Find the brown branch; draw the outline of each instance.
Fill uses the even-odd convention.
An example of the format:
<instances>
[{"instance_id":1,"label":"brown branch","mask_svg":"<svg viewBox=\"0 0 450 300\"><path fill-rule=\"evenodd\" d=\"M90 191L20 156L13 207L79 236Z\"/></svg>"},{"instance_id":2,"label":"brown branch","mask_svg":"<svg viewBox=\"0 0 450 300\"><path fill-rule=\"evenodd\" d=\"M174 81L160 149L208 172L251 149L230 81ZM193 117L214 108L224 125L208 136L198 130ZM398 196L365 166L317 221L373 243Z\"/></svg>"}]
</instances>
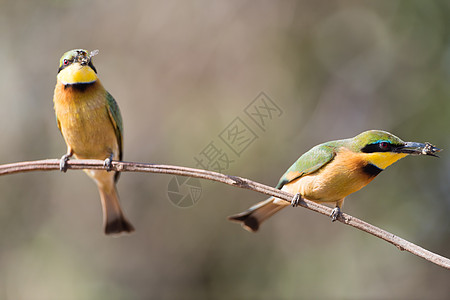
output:
<instances>
[{"instance_id":1,"label":"brown branch","mask_svg":"<svg viewBox=\"0 0 450 300\"><path fill-rule=\"evenodd\" d=\"M175 166L128 162L120 162L114 161L111 169L122 172L145 172L176 175L193 177L220 182L226 184L254 191L279 198L290 202L294 195L241 177L226 175L220 173L198 169ZM365 222L347 214L343 213L337 218L341 222L380 238L394 245L401 250L405 250L413 254L423 258L446 269L450 269L450 259L444 257L420 247L393 234ZM59 170L59 160L55 159L32 161L0 165L0 176L22 172ZM67 163L67 169L105 169L103 161L97 160L69 160ZM331 215L331 208L306 200L301 200L299 205L303 207L327 216Z\"/></svg>"}]
</instances>

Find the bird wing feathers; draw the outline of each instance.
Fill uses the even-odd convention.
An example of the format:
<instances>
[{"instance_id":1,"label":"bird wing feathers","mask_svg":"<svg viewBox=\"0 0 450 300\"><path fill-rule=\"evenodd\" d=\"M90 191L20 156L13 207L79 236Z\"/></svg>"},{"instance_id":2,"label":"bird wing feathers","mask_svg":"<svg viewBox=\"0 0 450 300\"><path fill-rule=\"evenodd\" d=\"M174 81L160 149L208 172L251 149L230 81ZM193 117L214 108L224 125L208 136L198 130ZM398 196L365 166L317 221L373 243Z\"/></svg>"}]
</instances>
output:
<instances>
[{"instance_id":1,"label":"bird wing feathers","mask_svg":"<svg viewBox=\"0 0 450 300\"><path fill-rule=\"evenodd\" d=\"M106 92L108 94L106 95L107 103L108 113L114 128L116 135L119 148L119 160L122 160L123 154L123 139L122 135L123 131L123 126L121 114L117 104L115 100L110 93Z\"/></svg>"},{"instance_id":2,"label":"bird wing feathers","mask_svg":"<svg viewBox=\"0 0 450 300\"><path fill-rule=\"evenodd\" d=\"M119 108L115 100L112 95L108 92L106 90L107 107L109 116L112 124L114 128L117 140L119 151L118 156L120 161L122 160L123 156L123 124L122 119ZM115 181L117 182L119 178L120 174L120 172L116 172L115 175Z\"/></svg>"},{"instance_id":3,"label":"bird wing feathers","mask_svg":"<svg viewBox=\"0 0 450 300\"><path fill-rule=\"evenodd\" d=\"M322 144L317 146L316 146L301 156L286 172L281 178L276 188L280 189L286 184L293 181L298 178L315 172L320 169L331 161L332 161L335 156L334 146Z\"/></svg>"}]
</instances>

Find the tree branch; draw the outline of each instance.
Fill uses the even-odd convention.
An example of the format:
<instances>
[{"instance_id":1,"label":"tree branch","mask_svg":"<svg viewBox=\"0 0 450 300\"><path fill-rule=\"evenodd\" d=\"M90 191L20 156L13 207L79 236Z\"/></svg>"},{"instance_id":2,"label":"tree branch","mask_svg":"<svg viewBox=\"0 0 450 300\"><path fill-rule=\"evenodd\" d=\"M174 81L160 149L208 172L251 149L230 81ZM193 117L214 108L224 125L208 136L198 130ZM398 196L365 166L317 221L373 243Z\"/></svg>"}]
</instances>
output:
<instances>
[{"instance_id":1,"label":"tree branch","mask_svg":"<svg viewBox=\"0 0 450 300\"><path fill-rule=\"evenodd\" d=\"M167 165L161 165L141 163L112 161L112 170L123 172L144 172L175 175L193 177L220 182L226 184L254 191L279 198L289 202L291 201L294 195L241 177L227 175L215 172L191 168ZM343 213L338 217L339 221L375 236L388 242L394 245L401 251L405 250L415 255L423 258L446 269L450 269L450 259L434 253L403 239L395 235L347 214ZM33 171L42 171L59 170L59 160L55 159L22 162L0 165L0 176L17 173ZM69 160L67 163L67 169L105 169L103 160ZM299 205L303 207L327 216L331 214L331 208L307 200L301 199Z\"/></svg>"}]
</instances>

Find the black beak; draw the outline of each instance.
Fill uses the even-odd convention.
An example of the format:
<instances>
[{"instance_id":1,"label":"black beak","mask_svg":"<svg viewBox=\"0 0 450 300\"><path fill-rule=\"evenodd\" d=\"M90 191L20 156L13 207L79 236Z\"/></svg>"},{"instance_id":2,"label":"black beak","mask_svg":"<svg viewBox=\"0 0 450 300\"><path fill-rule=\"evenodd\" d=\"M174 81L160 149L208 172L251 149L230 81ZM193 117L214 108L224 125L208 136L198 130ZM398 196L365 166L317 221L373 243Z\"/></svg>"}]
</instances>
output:
<instances>
[{"instance_id":1,"label":"black beak","mask_svg":"<svg viewBox=\"0 0 450 300\"><path fill-rule=\"evenodd\" d=\"M397 153L405 153L413 155L427 155L431 156L438 157L435 153L439 152L443 149L440 149L429 143L405 142L404 145L400 146L395 149Z\"/></svg>"}]
</instances>

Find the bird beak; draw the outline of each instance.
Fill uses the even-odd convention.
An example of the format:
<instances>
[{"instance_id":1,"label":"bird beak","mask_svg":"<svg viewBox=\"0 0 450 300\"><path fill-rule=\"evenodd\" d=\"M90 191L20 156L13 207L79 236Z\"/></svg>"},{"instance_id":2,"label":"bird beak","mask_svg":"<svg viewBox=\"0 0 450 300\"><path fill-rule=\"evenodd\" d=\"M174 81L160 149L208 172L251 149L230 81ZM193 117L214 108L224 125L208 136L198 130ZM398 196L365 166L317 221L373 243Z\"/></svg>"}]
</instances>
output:
<instances>
[{"instance_id":1,"label":"bird beak","mask_svg":"<svg viewBox=\"0 0 450 300\"><path fill-rule=\"evenodd\" d=\"M440 149L429 143L405 142L404 145L400 146L396 148L396 152L401 153L405 153L413 155L427 155L431 156L438 157L435 153L439 152L443 149Z\"/></svg>"}]
</instances>

